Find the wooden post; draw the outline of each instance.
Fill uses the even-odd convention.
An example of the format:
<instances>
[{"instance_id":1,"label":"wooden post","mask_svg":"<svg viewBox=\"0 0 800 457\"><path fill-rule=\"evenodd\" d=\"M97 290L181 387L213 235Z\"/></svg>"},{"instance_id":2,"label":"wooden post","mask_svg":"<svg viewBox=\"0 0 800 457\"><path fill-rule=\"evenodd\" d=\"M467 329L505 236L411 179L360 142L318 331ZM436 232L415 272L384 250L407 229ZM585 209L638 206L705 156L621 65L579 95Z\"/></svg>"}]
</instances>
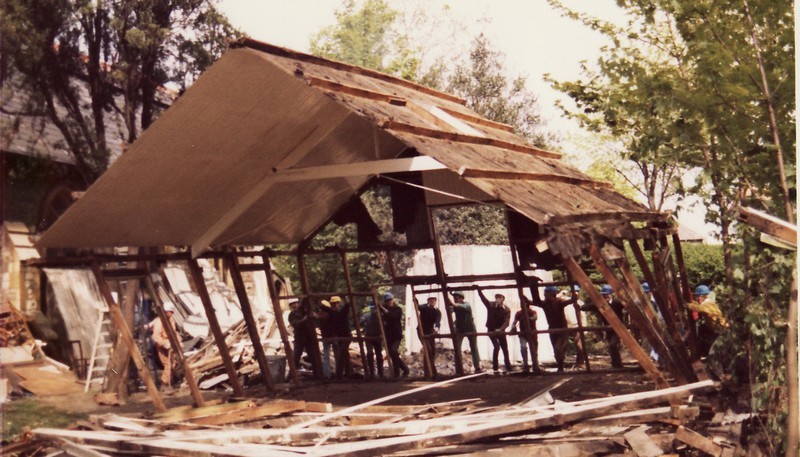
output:
<instances>
[{"instance_id":1,"label":"wooden post","mask_svg":"<svg viewBox=\"0 0 800 457\"><path fill-rule=\"evenodd\" d=\"M130 353L157 411L160 412L166 411L166 407L159 395L158 390L151 374L135 342L132 334L124 319L121 311L118 306L114 301L109 287L97 262L92 262L91 267L99 288L100 292L108 307L110 315L122 337L124 342Z\"/></svg>"},{"instance_id":2,"label":"wooden post","mask_svg":"<svg viewBox=\"0 0 800 457\"><path fill-rule=\"evenodd\" d=\"M634 357L653 380L658 388L668 388L669 384L657 367L633 337L593 284L590 279L575 260L570 257L563 257L564 264L572 275L587 293L599 311L603 316L622 341L629 349Z\"/></svg>"},{"instance_id":3,"label":"wooden post","mask_svg":"<svg viewBox=\"0 0 800 457\"><path fill-rule=\"evenodd\" d=\"M699 342L694 324L688 304L692 300L686 300L682 293L676 273L671 252L666 235L661 235L659 238L661 246L664 251L665 270L667 282L672 288L675 293L670 295L675 298L674 304L677 313L682 323L687 330L689 343L693 349L693 353L699 355Z\"/></svg>"},{"instance_id":4,"label":"wooden post","mask_svg":"<svg viewBox=\"0 0 800 457\"><path fill-rule=\"evenodd\" d=\"M206 286L201 267L199 265L197 259L190 259L187 261L189 269L191 275L205 311L209 326L214 338L235 395L240 396L244 396L244 392L238 379L238 375L227 347L226 341L219 324Z\"/></svg>"},{"instance_id":5,"label":"wooden post","mask_svg":"<svg viewBox=\"0 0 800 457\"><path fill-rule=\"evenodd\" d=\"M196 407L200 407L205 405L204 400L194 377L194 374L189 364L183 354L183 350L178 337L172 325L169 325L169 321L163 309L163 303L153 282L151 277L145 277L145 283L156 304L156 310L164 328L166 329L167 334L172 350L183 368L185 377Z\"/></svg>"},{"instance_id":6,"label":"wooden post","mask_svg":"<svg viewBox=\"0 0 800 457\"><path fill-rule=\"evenodd\" d=\"M593 244L590 249L590 253L597 268L615 292L619 294L619 298L635 326L641 330L644 337L666 361L679 383L686 384L690 374L684 371L684 366L678 361L673 359L673 354L669 345L665 343L642 308L639 301L633 296L623 282L617 278L603 257L598 246Z\"/></svg>"},{"instance_id":7,"label":"wooden post","mask_svg":"<svg viewBox=\"0 0 800 457\"><path fill-rule=\"evenodd\" d=\"M306 247L305 243L298 246L298 263L299 277L303 293L308 299L308 305L309 309L307 310L309 317L313 317L313 303L311 303L310 286L308 279L304 252ZM322 360L319 347L319 339L317 334L315 322L316 318L311 319L307 319L306 323L309 327L310 332L314 339L311 349L311 355L313 367L317 375L318 379L323 379L324 375L323 370Z\"/></svg>"},{"instance_id":8,"label":"wooden post","mask_svg":"<svg viewBox=\"0 0 800 457\"><path fill-rule=\"evenodd\" d=\"M675 253L675 257L678 267L680 275L680 282L683 289L683 295L684 299L687 303L691 301L692 294L688 279L687 271L685 265L683 256L681 243L679 235L676 233L672 235L673 246Z\"/></svg>"},{"instance_id":9,"label":"wooden post","mask_svg":"<svg viewBox=\"0 0 800 457\"><path fill-rule=\"evenodd\" d=\"M347 256L346 252L340 250L340 254L348 292L348 303L350 307L357 338L357 341L362 361L362 367L364 368L365 378L366 378L368 363L364 346L363 334L361 330L359 317L355 305L352 284Z\"/></svg>"},{"instance_id":10,"label":"wooden post","mask_svg":"<svg viewBox=\"0 0 800 457\"><path fill-rule=\"evenodd\" d=\"M283 316L283 311L281 307L279 295L275 287L274 277L272 271L270 258L265 249L261 255L264 273L265 273L269 293L275 319L282 341L287 359L287 365L289 368L291 378L294 384L299 383L297 371L294 360L294 349L289 341L288 332ZM311 320L307 318L307 323Z\"/></svg>"},{"instance_id":11,"label":"wooden post","mask_svg":"<svg viewBox=\"0 0 800 457\"><path fill-rule=\"evenodd\" d=\"M456 373L459 377L464 375L461 348L457 343L458 337L452 314L453 306L448 295L446 277L444 270L442 254L437 232L435 226L435 220L433 216L433 210L428 207L429 215L428 213L429 224L433 240L433 249L436 273L441 286L444 303L445 313L450 331L454 350L455 366ZM475 367L475 369L480 369L480 367Z\"/></svg>"},{"instance_id":12,"label":"wooden post","mask_svg":"<svg viewBox=\"0 0 800 457\"><path fill-rule=\"evenodd\" d=\"M581 343L581 347L583 352L585 365L587 372L591 372L591 370L589 362L588 351L585 339L585 334L583 326L580 306L578 304L577 300L573 305L575 309L577 326ZM573 282L575 282L567 270L567 276L571 282L570 287L570 296L572 296L576 293L575 288Z\"/></svg>"},{"instance_id":13,"label":"wooden post","mask_svg":"<svg viewBox=\"0 0 800 457\"><path fill-rule=\"evenodd\" d=\"M642 305L638 308L645 316L652 326L655 336L660 338L662 343L666 345L666 349L670 352L673 366L680 371L686 379L686 383L698 381L696 374L691 366L688 351L686 351L681 340L676 340L672 339L670 333L662 326L649 301L625 257L622 257L617 260L617 265L627 282L629 295L632 294L631 298L637 298ZM634 305L636 300L631 300Z\"/></svg>"},{"instance_id":14,"label":"wooden post","mask_svg":"<svg viewBox=\"0 0 800 457\"><path fill-rule=\"evenodd\" d=\"M377 294L377 290L375 286L373 286L371 291L376 307L377 314L379 325L381 340L383 346L385 350L386 357L388 368L394 378L394 367L393 362L391 358L388 354L389 353L389 349L386 337L383 319L381 310L383 309L382 303L379 299Z\"/></svg>"},{"instance_id":15,"label":"wooden post","mask_svg":"<svg viewBox=\"0 0 800 457\"><path fill-rule=\"evenodd\" d=\"M532 349L535 348L537 352L536 356L531 360L532 370L535 374L539 368L538 363L538 335L535 328L531 328L529 310L525 302L526 299L524 295L522 281L526 279L520 263L518 254L515 248L515 244L510 229L510 220L508 210L506 207L505 212L506 228L515 276L515 280L517 287L518 297L520 301L520 308L523 317L522 326L523 332L528 343L528 347ZM538 298L538 288L530 288L532 296L531 300L532 304L536 302L534 295ZM587 356L587 371L589 371L588 360L588 353ZM535 361L536 366L533 365Z\"/></svg>"},{"instance_id":16,"label":"wooden post","mask_svg":"<svg viewBox=\"0 0 800 457\"><path fill-rule=\"evenodd\" d=\"M252 308L238 263L238 260L233 252L227 256L227 261L230 278L233 283L238 298L249 337L253 346L254 354L265 382L265 385L268 391L274 391L275 387L275 382L272 377L271 373L258 330L258 324L253 313Z\"/></svg>"},{"instance_id":17,"label":"wooden post","mask_svg":"<svg viewBox=\"0 0 800 457\"><path fill-rule=\"evenodd\" d=\"M430 358L429 348L431 344L434 344L434 351L435 349L435 340L429 340L423 331L420 316L419 304L416 295L415 287L412 284L412 304L414 309L417 322L417 334L422 346L423 358L426 377L432 378L437 375L434 362Z\"/></svg>"}]
</instances>

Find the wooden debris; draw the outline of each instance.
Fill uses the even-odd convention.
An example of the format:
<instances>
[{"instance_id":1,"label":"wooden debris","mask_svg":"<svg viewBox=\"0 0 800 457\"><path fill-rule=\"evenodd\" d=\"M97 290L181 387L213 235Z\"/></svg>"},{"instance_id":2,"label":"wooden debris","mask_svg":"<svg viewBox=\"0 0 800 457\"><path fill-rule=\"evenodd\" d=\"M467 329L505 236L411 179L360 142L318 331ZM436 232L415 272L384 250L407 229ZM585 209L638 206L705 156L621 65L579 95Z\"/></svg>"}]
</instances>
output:
<instances>
[{"instance_id":1,"label":"wooden debris","mask_svg":"<svg viewBox=\"0 0 800 457\"><path fill-rule=\"evenodd\" d=\"M675 435L675 439L715 457L720 457L723 451L723 447L709 439L694 431L681 426L679 426Z\"/></svg>"},{"instance_id":2,"label":"wooden debris","mask_svg":"<svg viewBox=\"0 0 800 457\"><path fill-rule=\"evenodd\" d=\"M640 457L656 457L661 455L665 452L646 434L647 426L641 426L624 434L626 440L636 454Z\"/></svg>"},{"instance_id":3,"label":"wooden debris","mask_svg":"<svg viewBox=\"0 0 800 457\"><path fill-rule=\"evenodd\" d=\"M562 455L589 456L592 449L621 453L626 439L640 455L655 455L656 440L648 441L643 429L631 432L628 427L596 427L592 429L563 431L558 434L535 434L543 428L574 423L620 411L628 411L669 400L712 385L710 380L681 387L569 403L561 402L532 406L509 405L477 408L474 400L415 406L380 405L387 397L329 413L308 412L328 409L329 405L290 401L269 401L259 404L251 399L193 409L175 408L158 415L156 421L138 420L109 415L92 418L100 430L68 430L36 429L34 437L68 441L82 447L75 449L112 454L205 455L225 456L284 455L339 455L360 456L384 455L401 452L405 455L424 455L433 449L442 453L492 453L511 444L524 455L558 452ZM662 435L657 442L663 445ZM228 424L241 424L235 428Z\"/></svg>"}]
</instances>

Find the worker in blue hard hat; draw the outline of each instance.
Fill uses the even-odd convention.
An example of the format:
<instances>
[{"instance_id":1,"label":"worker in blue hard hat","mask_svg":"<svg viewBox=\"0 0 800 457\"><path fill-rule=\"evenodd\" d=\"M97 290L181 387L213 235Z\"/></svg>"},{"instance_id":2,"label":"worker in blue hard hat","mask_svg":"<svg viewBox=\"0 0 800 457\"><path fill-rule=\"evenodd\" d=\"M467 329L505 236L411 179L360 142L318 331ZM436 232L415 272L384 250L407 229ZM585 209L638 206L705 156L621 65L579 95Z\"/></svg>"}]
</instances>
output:
<instances>
[{"instance_id":1,"label":"worker in blue hard hat","mask_svg":"<svg viewBox=\"0 0 800 457\"><path fill-rule=\"evenodd\" d=\"M606 331L605 337L607 342L612 367L617 368L622 368L623 364L619 348L620 342L620 338L612 328ZM623 311L624 307L620 301L614 297L613 289L610 285L606 284L601 287L600 293L608 305L622 322L623 320ZM595 305L592 303L583 306L581 310L588 311L598 311ZM604 325L610 325L602 314L600 316Z\"/></svg>"},{"instance_id":2,"label":"worker in blue hard hat","mask_svg":"<svg viewBox=\"0 0 800 457\"><path fill-rule=\"evenodd\" d=\"M720 309L711 296L711 290L709 286L702 284L695 289L694 300L688 306L692 312L692 316L695 320L696 330L698 337L698 352L701 357L707 356L721 329L727 326L727 322L723 316Z\"/></svg>"}]
</instances>

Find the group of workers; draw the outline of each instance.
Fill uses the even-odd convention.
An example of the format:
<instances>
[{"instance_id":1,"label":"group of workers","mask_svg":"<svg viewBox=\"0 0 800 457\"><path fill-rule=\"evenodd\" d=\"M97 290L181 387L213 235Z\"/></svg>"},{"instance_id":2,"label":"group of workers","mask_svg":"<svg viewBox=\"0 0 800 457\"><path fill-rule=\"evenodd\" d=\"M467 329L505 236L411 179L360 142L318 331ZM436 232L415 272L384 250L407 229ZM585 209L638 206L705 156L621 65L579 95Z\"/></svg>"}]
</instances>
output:
<instances>
[{"instance_id":1,"label":"group of workers","mask_svg":"<svg viewBox=\"0 0 800 457\"><path fill-rule=\"evenodd\" d=\"M474 287L486 309L486 330L493 347L492 366L494 371L499 371L499 356L502 351L505 371L512 371L507 335L518 335L524 372L539 373L537 333L537 308L543 310L558 372L564 371L566 349L569 341L573 339L577 350L576 365L583 362L586 352L577 335L577 329L569 327L565 309L572 304L582 311L598 311L593 304L580 304L577 287L570 292L564 291L553 285L544 286L544 298L540 300L536 287L531 287L532 300L522 295L522 306L513 317L502 293L496 293L493 300L488 299L481 287ZM311 357L317 343L315 333L318 325L322 340L322 374L325 379L340 379L352 373L349 350L352 341L351 306L337 295L321 301L317 311L311 311L308 301L291 300L288 320L294 333L293 364L299 368L304 353ZM384 378L383 339L395 378L408 376L411 370L400 355L404 326L404 313L391 292L386 292L381 303L371 303L359 319L364 335L367 363L365 374L368 378ZM695 289L695 298L689 305L702 356L706 355L721 329L726 323L718 306L709 298L710 288L704 284ZM452 301L446 301L446 309L453 317L456 350L460 352L465 337L468 341L474 372L481 372L481 360L477 342L477 332L471 304L466 302L463 290L452 291ZM423 305L413 300L419 312L418 333L429 365L435 373L436 347L435 340L441 328L442 315L435 296L429 296ZM168 387L172 384L174 359L165 327L158 318L150 323L157 354L163 366L161 384ZM614 330L606 329L605 338L612 366L620 369L623 365L620 350L620 338ZM619 319L624 322L623 305L615 296L611 286L603 285L600 294ZM658 319L663 320L649 285L643 282L643 288ZM167 303L163 309L169 325L175 328L173 319L174 305ZM654 349L649 353L654 360L660 358ZM331 370L331 352L334 358L335 372ZM600 319L605 326L609 324L601 314Z\"/></svg>"}]
</instances>

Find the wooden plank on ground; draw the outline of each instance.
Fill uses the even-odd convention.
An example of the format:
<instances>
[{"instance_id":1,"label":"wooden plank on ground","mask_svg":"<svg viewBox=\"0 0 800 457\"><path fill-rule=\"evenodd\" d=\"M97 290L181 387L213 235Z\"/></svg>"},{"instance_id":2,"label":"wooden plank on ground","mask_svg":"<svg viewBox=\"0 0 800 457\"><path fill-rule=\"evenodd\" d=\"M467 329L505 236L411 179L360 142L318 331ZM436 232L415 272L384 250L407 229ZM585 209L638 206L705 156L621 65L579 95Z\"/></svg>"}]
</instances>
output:
<instances>
[{"instance_id":1,"label":"wooden plank on ground","mask_svg":"<svg viewBox=\"0 0 800 457\"><path fill-rule=\"evenodd\" d=\"M723 451L723 447L709 439L694 431L679 425L675 435L675 439L715 457L720 457Z\"/></svg>"},{"instance_id":2,"label":"wooden plank on ground","mask_svg":"<svg viewBox=\"0 0 800 457\"><path fill-rule=\"evenodd\" d=\"M206 417L228 413L243 409L255 407L255 402L251 401L240 401L242 402L229 403L200 407L192 409L178 408L174 410L168 410L162 413L154 415L154 417L164 422L184 422Z\"/></svg>"},{"instance_id":3,"label":"wooden plank on ground","mask_svg":"<svg viewBox=\"0 0 800 457\"><path fill-rule=\"evenodd\" d=\"M248 408L239 409L216 415L199 418L190 421L196 424L211 425L224 425L251 421L295 411L303 410L305 405L305 401L298 401L276 400L261 405Z\"/></svg>"},{"instance_id":4,"label":"wooden plank on ground","mask_svg":"<svg viewBox=\"0 0 800 457\"><path fill-rule=\"evenodd\" d=\"M646 434L646 431L649 427L643 425L624 434L626 440L636 454L640 457L656 457L661 455L665 452Z\"/></svg>"}]
</instances>

